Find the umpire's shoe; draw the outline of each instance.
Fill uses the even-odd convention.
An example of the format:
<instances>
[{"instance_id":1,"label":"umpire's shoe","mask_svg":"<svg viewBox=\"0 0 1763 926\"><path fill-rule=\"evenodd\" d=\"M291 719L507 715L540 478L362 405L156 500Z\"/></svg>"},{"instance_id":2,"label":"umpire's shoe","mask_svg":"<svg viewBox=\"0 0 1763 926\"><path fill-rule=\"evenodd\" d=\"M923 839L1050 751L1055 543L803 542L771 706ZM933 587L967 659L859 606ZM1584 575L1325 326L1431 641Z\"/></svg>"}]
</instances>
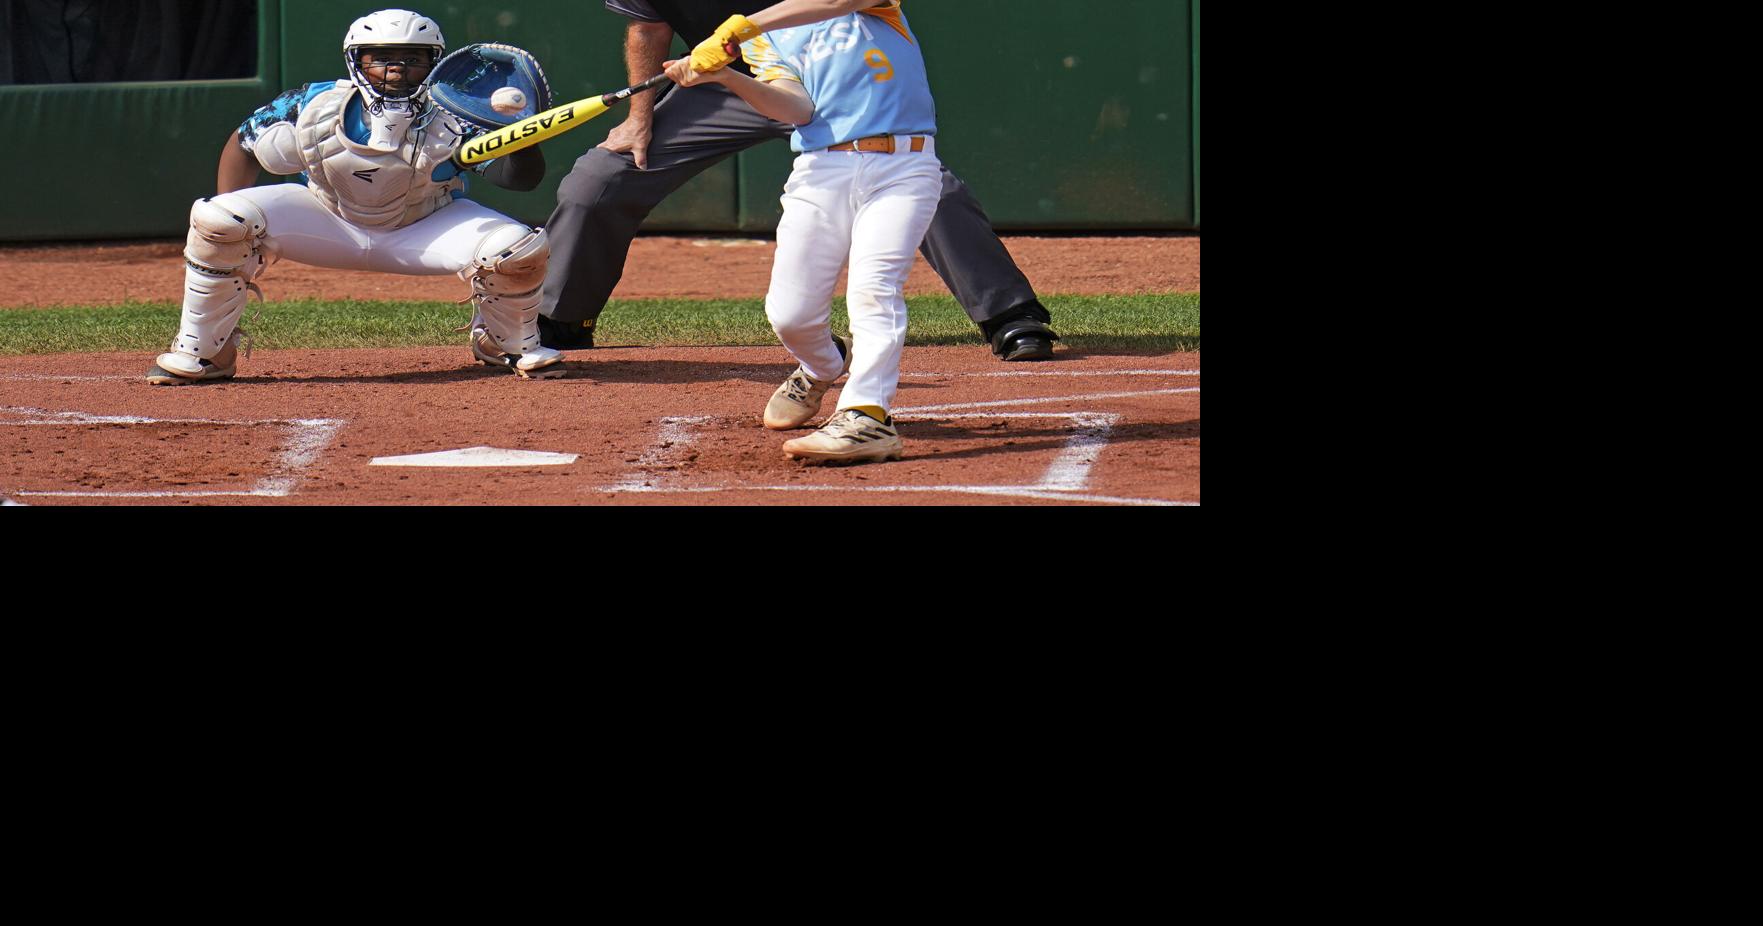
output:
<instances>
[{"instance_id":1,"label":"umpire's shoe","mask_svg":"<svg viewBox=\"0 0 1763 926\"><path fill-rule=\"evenodd\" d=\"M577 349L590 349L594 347L594 330L597 319L591 319L576 321L559 321L546 317L542 313L536 318L542 346L558 350Z\"/></svg>"},{"instance_id":2,"label":"umpire's shoe","mask_svg":"<svg viewBox=\"0 0 1763 926\"><path fill-rule=\"evenodd\" d=\"M1037 302L1029 302L1001 317L982 324L982 331L989 340L993 353L1003 361L1047 360L1053 357L1053 342L1060 337L1049 327L1050 313Z\"/></svg>"}]
</instances>

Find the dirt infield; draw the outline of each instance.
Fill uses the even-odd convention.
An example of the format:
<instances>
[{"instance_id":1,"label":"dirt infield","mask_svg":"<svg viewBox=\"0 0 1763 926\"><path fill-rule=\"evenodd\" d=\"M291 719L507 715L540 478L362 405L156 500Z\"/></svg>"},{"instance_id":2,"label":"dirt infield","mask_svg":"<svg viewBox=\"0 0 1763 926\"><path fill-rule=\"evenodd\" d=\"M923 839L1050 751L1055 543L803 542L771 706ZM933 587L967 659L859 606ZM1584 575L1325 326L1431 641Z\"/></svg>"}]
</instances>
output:
<instances>
[{"instance_id":1,"label":"dirt infield","mask_svg":"<svg viewBox=\"0 0 1763 926\"><path fill-rule=\"evenodd\" d=\"M1199 354L1085 353L1062 345L1053 362L1001 364L982 346L907 348L895 412L907 447L904 461L849 467L812 467L783 458L779 445L799 432L769 432L757 423L765 400L793 365L781 347L693 348L616 347L569 353L569 378L531 383L471 362L463 341L454 348L257 351L233 381L178 388L150 387L140 378L151 357L138 354L0 356L0 498L27 505L496 505L505 504L716 505L918 504L945 505L1192 505L1200 503ZM1198 291L1198 237L1006 239L1041 292ZM177 243L105 246L96 269L71 246L0 249L0 259L52 265L47 273L13 273L14 280L55 280L3 303L18 306L170 299L182 281ZM764 293L771 243L640 238L619 296L744 296ZM271 297L459 298L457 279L330 273L282 263L263 278ZM544 456L511 459L477 449L429 467L388 459L487 447ZM947 292L920 260L911 292Z\"/></svg>"},{"instance_id":2,"label":"dirt infield","mask_svg":"<svg viewBox=\"0 0 1763 926\"><path fill-rule=\"evenodd\" d=\"M0 306L16 307L180 300L183 270L181 241L0 247L0 263L13 271L0 294ZM1005 237L1005 244L1039 293L1200 292L1200 237L1020 237ZM737 238L640 237L634 242L627 270L613 298L726 298L762 296L767 288L775 243L769 240ZM289 262L277 262L257 280L268 299L460 300L470 288L453 276L409 277L367 272L323 270ZM908 280L908 295L949 292L920 255Z\"/></svg>"},{"instance_id":3,"label":"dirt infield","mask_svg":"<svg viewBox=\"0 0 1763 926\"><path fill-rule=\"evenodd\" d=\"M763 430L757 418L772 390L793 367L780 348L616 348L571 354L571 378L533 382L467 362L462 348L257 352L234 381L185 387L150 387L139 378L149 358L127 354L0 357L0 495L25 504L1166 504L1199 502L1199 355L1076 355L1069 351L1053 362L1003 365L977 347L908 348L896 413L908 454L903 461L838 468L811 467L783 458L779 446L791 435ZM575 456L563 465L436 468L376 465L374 459L480 447Z\"/></svg>"}]
</instances>

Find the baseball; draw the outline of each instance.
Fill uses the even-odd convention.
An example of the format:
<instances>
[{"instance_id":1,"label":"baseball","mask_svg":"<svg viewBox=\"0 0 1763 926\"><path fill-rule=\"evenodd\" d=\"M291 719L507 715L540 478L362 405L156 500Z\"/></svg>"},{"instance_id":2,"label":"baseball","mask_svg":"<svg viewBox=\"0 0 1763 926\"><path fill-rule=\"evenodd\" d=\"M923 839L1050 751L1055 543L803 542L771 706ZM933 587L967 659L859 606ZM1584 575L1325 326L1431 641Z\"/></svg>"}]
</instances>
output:
<instances>
[{"instance_id":1,"label":"baseball","mask_svg":"<svg viewBox=\"0 0 1763 926\"><path fill-rule=\"evenodd\" d=\"M495 91L490 98L491 107L497 112L505 114L513 114L519 112L526 106L527 100L526 95L519 89L512 87L504 87Z\"/></svg>"}]
</instances>

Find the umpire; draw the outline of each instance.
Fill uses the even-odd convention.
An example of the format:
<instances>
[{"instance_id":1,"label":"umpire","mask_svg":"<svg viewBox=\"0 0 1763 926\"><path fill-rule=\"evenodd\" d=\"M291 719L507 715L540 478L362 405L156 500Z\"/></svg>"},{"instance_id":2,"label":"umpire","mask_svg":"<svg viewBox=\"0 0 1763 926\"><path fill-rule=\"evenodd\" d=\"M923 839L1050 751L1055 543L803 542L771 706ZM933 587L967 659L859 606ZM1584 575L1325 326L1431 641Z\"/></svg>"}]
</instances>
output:
<instances>
[{"instance_id":1,"label":"umpire","mask_svg":"<svg viewBox=\"0 0 1763 926\"><path fill-rule=\"evenodd\" d=\"M696 175L732 155L766 141L789 138L793 127L762 116L718 83L665 90L658 103L651 93L632 96L628 116L602 143L579 158L558 189L558 204L545 226L552 246L538 319L543 345L555 349L592 348L594 325L621 276L638 225L663 200ZM1050 359L1053 355L1051 318L993 230L980 204L963 182L944 168L940 204L920 250L982 332L997 356L1006 361ZM726 18L765 4L763 0L604 0L606 8L629 18L624 53L631 84L659 74L675 33L693 47L710 36Z\"/></svg>"}]
</instances>

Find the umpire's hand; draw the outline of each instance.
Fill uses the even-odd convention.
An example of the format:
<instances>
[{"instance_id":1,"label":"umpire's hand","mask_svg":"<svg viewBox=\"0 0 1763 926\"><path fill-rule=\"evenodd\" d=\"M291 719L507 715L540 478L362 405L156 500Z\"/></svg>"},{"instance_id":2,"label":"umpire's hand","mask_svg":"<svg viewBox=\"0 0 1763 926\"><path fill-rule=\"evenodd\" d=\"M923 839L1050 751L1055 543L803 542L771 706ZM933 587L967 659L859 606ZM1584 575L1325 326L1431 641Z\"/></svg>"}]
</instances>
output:
<instances>
[{"instance_id":1,"label":"umpire's hand","mask_svg":"<svg viewBox=\"0 0 1763 926\"><path fill-rule=\"evenodd\" d=\"M630 152L638 169L647 169L647 152L652 136L652 116L645 112L640 118L634 111L627 119L612 130L601 144L597 146L615 152Z\"/></svg>"}]
</instances>

